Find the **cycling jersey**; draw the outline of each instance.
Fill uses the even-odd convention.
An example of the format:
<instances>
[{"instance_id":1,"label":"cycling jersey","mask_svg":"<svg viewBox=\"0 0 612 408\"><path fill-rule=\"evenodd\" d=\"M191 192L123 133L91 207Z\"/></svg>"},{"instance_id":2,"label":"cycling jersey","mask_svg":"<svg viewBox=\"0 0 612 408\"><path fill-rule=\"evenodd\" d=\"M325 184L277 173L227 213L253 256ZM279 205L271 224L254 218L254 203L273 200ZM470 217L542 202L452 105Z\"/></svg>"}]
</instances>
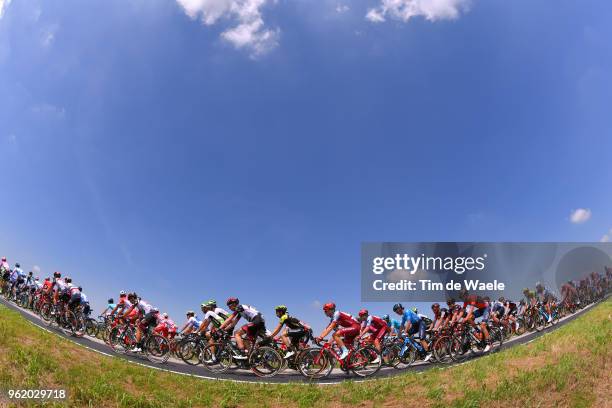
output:
<instances>
[{"instance_id":1,"label":"cycling jersey","mask_svg":"<svg viewBox=\"0 0 612 408\"><path fill-rule=\"evenodd\" d=\"M226 319L232 314L230 313L224 309L219 307L217 307L214 309L214 313L215 313L225 320Z\"/></svg>"},{"instance_id":2,"label":"cycling jersey","mask_svg":"<svg viewBox=\"0 0 612 408\"><path fill-rule=\"evenodd\" d=\"M468 296L464 303L463 307L464 309L468 307L469 306L474 307L478 309L485 309L489 306L488 302L481 297L476 295L468 295Z\"/></svg>"},{"instance_id":3,"label":"cycling jersey","mask_svg":"<svg viewBox=\"0 0 612 408\"><path fill-rule=\"evenodd\" d=\"M253 322L258 315L261 319L261 313L251 306L244 304L240 304L242 305L238 305L234 314L238 314L241 318L243 318L249 322Z\"/></svg>"},{"instance_id":4,"label":"cycling jersey","mask_svg":"<svg viewBox=\"0 0 612 408\"><path fill-rule=\"evenodd\" d=\"M226 319L214 311L208 311L204 316L203 320L205 321L208 320L214 327L219 328L221 325Z\"/></svg>"},{"instance_id":5,"label":"cycling jersey","mask_svg":"<svg viewBox=\"0 0 612 408\"><path fill-rule=\"evenodd\" d=\"M21 278L24 276L23 271L19 268L14 268L10 276L10 281L13 282L17 281L19 279L17 278Z\"/></svg>"},{"instance_id":6,"label":"cycling jersey","mask_svg":"<svg viewBox=\"0 0 612 408\"><path fill-rule=\"evenodd\" d=\"M360 324L354 319L352 315L344 312L336 311L331 318L331 322L336 322L338 326L347 328L352 327L360 327Z\"/></svg>"},{"instance_id":7,"label":"cycling jersey","mask_svg":"<svg viewBox=\"0 0 612 408\"><path fill-rule=\"evenodd\" d=\"M67 292L72 296L77 295L75 294L80 294L80 290L79 289L76 285L70 284L68 284L67 287Z\"/></svg>"},{"instance_id":8,"label":"cycling jersey","mask_svg":"<svg viewBox=\"0 0 612 408\"><path fill-rule=\"evenodd\" d=\"M282 325L286 325L289 329L296 330L304 330L304 326L299 319L296 318L289 315L289 314L285 313L284 315L279 318L279 323Z\"/></svg>"},{"instance_id":9,"label":"cycling jersey","mask_svg":"<svg viewBox=\"0 0 612 408\"><path fill-rule=\"evenodd\" d=\"M388 327L385 321L379 317L371 315L369 315L367 319L363 322L363 327L369 327L373 329L379 329Z\"/></svg>"},{"instance_id":10,"label":"cycling jersey","mask_svg":"<svg viewBox=\"0 0 612 408\"><path fill-rule=\"evenodd\" d=\"M198 320L197 317L193 316L189 318L187 322L187 326L192 328L195 330L199 329L200 325L201 325L202 321Z\"/></svg>"},{"instance_id":11,"label":"cycling jersey","mask_svg":"<svg viewBox=\"0 0 612 408\"><path fill-rule=\"evenodd\" d=\"M388 327L392 329L392 331L397 332L399 333L401 330L401 324L398 320L394 319L393 319L388 322L387 323Z\"/></svg>"},{"instance_id":12,"label":"cycling jersey","mask_svg":"<svg viewBox=\"0 0 612 408\"><path fill-rule=\"evenodd\" d=\"M141 314L144 315L145 315L151 311L152 307L150 304L145 301L141 299L136 303L136 307Z\"/></svg>"},{"instance_id":13,"label":"cycling jersey","mask_svg":"<svg viewBox=\"0 0 612 408\"><path fill-rule=\"evenodd\" d=\"M81 302L82 304L89 303L88 300L87 296L82 292L81 293Z\"/></svg>"},{"instance_id":14,"label":"cycling jersey","mask_svg":"<svg viewBox=\"0 0 612 408\"><path fill-rule=\"evenodd\" d=\"M401 327L405 326L407 321L410 321L412 325L421 323L421 318L415 313L411 310L407 309L408 310L405 310L402 316Z\"/></svg>"}]
</instances>

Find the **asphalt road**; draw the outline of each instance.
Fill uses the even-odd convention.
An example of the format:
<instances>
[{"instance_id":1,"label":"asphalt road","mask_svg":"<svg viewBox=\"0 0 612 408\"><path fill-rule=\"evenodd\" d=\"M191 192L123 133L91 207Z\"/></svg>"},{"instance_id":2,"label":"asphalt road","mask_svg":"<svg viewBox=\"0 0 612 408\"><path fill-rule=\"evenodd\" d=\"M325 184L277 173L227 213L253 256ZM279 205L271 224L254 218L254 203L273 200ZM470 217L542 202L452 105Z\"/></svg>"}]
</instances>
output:
<instances>
[{"instance_id":1,"label":"asphalt road","mask_svg":"<svg viewBox=\"0 0 612 408\"><path fill-rule=\"evenodd\" d=\"M55 326L49 326L34 313L22 309L0 297L0 303L9 308L17 311L32 324L75 343L88 349L105 355L124 359L129 362L160 370L212 380L225 380L239 382L262 383L298 383L307 384L312 382L295 371L289 369L271 378L261 378L256 376L248 370L229 370L220 374L211 373L202 366L190 366L179 360L171 359L165 364L159 365L152 363L140 354L115 354L110 347L100 340L86 336L80 337L75 337L68 335ZM572 315L563 318L558 324L551 326L540 332L527 333L511 339L502 346L503 349L527 343L560 327L591 309L594 305L592 304ZM407 368L398 370L393 368L383 367L373 378L379 378L397 375L409 370L419 372L438 366L446 367L449 365L438 365L426 363L418 363ZM336 368L329 377L314 382L321 385L333 384L348 380L357 381L368 381L357 377L347 374Z\"/></svg>"}]
</instances>

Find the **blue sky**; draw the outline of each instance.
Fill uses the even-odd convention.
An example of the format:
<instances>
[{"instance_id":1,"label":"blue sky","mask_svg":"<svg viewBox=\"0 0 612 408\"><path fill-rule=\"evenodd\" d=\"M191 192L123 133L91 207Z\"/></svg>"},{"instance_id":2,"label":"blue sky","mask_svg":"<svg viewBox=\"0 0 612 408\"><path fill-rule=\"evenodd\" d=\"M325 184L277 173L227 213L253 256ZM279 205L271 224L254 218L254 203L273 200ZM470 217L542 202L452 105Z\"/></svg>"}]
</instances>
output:
<instances>
[{"instance_id":1,"label":"blue sky","mask_svg":"<svg viewBox=\"0 0 612 408\"><path fill-rule=\"evenodd\" d=\"M344 309L354 312L360 307L359 250L361 241L482 241L486 240L597 241L611 235L612 121L609 110L612 88L611 3L602 1L489 1L475 0L317 1L218 0L61 2L0 0L0 151L3 156L0 251L26 267L39 266L43 277L56 269L75 277L98 306L121 289L134 290L181 321L184 311L211 297L223 300L231 295L258 307L273 322L272 306L283 302L300 317L319 327L324 320L318 304L333 299ZM367 305L381 313L389 305Z\"/></svg>"}]
</instances>

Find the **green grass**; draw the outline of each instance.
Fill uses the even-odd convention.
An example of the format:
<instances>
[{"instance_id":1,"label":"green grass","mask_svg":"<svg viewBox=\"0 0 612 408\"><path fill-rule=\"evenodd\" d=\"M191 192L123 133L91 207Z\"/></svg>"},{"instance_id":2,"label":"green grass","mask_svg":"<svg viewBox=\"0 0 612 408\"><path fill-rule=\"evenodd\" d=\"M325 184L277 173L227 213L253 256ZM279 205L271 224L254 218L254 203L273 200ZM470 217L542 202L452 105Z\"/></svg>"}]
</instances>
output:
<instances>
[{"instance_id":1,"label":"green grass","mask_svg":"<svg viewBox=\"0 0 612 408\"><path fill-rule=\"evenodd\" d=\"M296 407L353 406L363 404L370 406L396 406L414 405L439 407L524 406L554 406L585 407L612 404L609 390L612 384L610 379L612 326L612 301L607 301L561 328L527 345L518 346L459 366L443 369L435 368L421 374L407 372L395 377L360 383L348 382L335 386L325 386L290 384L245 384L222 381L210 381L158 371L127 363L120 359L99 355L30 325L17 313L0 306L0 389L19 388L64 388L68 390L69 401L55 406L130 407Z\"/></svg>"}]
</instances>

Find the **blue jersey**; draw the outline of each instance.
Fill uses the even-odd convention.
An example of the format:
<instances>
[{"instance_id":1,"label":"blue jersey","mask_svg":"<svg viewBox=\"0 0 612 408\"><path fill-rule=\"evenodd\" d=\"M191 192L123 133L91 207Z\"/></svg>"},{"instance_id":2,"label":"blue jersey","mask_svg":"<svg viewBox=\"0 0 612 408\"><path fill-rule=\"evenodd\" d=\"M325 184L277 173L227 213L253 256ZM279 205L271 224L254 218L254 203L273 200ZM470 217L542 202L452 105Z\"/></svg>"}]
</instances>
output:
<instances>
[{"instance_id":1,"label":"blue jersey","mask_svg":"<svg viewBox=\"0 0 612 408\"><path fill-rule=\"evenodd\" d=\"M421 320L421 318L415 313L411 310L407 309L409 310L405 310L402 316L401 326L404 327L407 321L410 321L412 325L413 324L418 324Z\"/></svg>"},{"instance_id":2,"label":"blue jersey","mask_svg":"<svg viewBox=\"0 0 612 408\"><path fill-rule=\"evenodd\" d=\"M392 331L396 332L400 332L401 330L401 324L398 320L394 319L388 322L387 323L388 327L392 329Z\"/></svg>"}]
</instances>

